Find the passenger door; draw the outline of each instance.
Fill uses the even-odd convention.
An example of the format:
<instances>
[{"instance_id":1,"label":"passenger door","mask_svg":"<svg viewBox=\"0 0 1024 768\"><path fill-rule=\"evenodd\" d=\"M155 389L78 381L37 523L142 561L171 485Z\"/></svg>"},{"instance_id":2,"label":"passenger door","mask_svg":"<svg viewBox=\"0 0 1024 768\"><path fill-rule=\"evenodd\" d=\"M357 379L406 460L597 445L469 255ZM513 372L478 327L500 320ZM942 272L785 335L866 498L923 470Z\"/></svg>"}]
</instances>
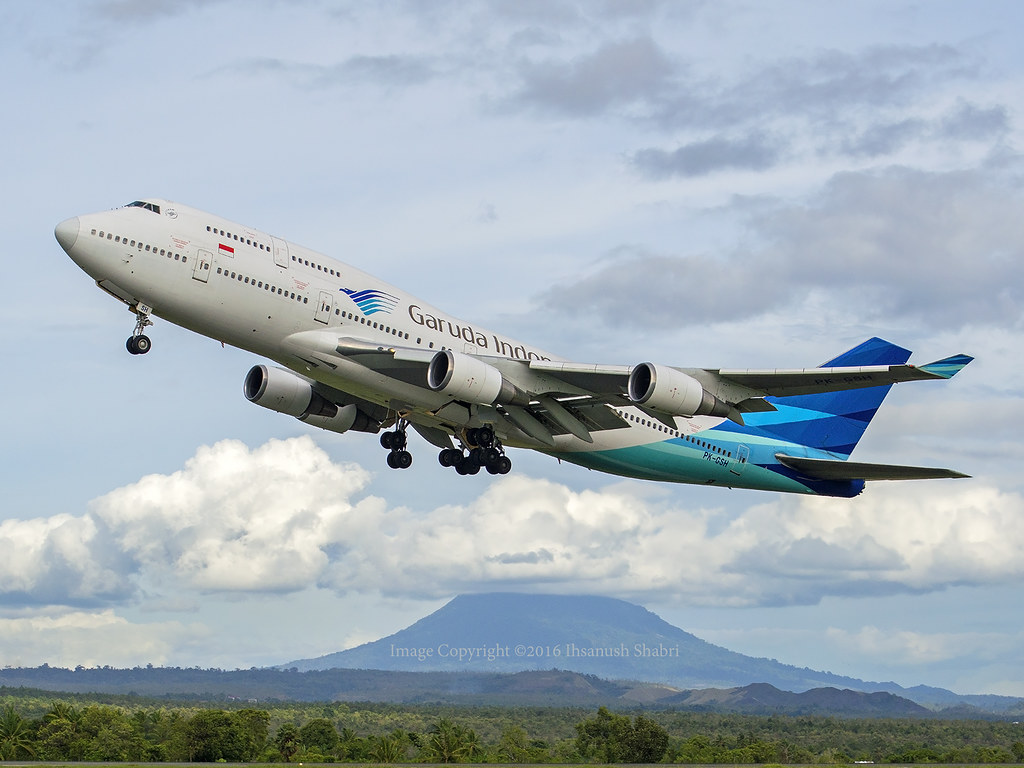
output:
<instances>
[{"instance_id":1,"label":"passenger door","mask_svg":"<svg viewBox=\"0 0 1024 768\"><path fill-rule=\"evenodd\" d=\"M212 252L200 248L195 259L195 263L192 278L204 283L208 282L210 273L212 268Z\"/></svg>"},{"instance_id":2,"label":"passenger door","mask_svg":"<svg viewBox=\"0 0 1024 768\"><path fill-rule=\"evenodd\" d=\"M333 294L328 291L320 291L318 304L314 319L319 322L327 324L329 321L333 307Z\"/></svg>"}]
</instances>

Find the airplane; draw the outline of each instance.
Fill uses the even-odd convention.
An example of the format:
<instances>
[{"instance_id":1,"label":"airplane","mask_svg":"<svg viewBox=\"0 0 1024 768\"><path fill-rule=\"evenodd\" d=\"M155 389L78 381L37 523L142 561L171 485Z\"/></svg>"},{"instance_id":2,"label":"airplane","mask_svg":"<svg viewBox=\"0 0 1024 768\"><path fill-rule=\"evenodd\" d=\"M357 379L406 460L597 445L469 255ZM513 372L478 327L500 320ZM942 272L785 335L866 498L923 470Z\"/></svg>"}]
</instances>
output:
<instances>
[{"instance_id":1,"label":"airplane","mask_svg":"<svg viewBox=\"0 0 1024 768\"><path fill-rule=\"evenodd\" d=\"M815 368L756 370L677 367L653 362L612 365L573 362L457 318L357 268L265 232L165 199L145 198L116 209L68 218L55 226L55 237L65 253L105 291L135 314L135 327L125 346L132 355L147 354L153 345L145 332L156 317L278 363L254 365L244 378L243 392L248 401L328 431L378 433L391 469L406 469L413 463L408 443L409 427L438 449L438 462L462 475L509 473L512 463L506 448L532 449L587 468L630 478L850 498L862 493L866 481L969 477L950 469L850 462L851 454L893 383L950 379L974 358L961 353L923 366L908 365L910 351L875 337Z\"/></svg>"}]
</instances>

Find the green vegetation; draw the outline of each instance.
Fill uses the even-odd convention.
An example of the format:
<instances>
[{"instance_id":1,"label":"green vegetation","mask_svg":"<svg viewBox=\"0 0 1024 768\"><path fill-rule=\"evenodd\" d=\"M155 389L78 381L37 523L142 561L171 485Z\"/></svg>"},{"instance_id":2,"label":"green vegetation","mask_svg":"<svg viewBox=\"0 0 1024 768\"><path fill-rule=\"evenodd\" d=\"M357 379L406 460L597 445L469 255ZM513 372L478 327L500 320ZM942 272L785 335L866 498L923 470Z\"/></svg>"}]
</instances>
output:
<instances>
[{"instance_id":1,"label":"green vegetation","mask_svg":"<svg viewBox=\"0 0 1024 768\"><path fill-rule=\"evenodd\" d=\"M172 761L396 763L400 762L617 763L847 764L855 761L976 764L1024 762L1024 724L989 720L882 719L732 715L673 711L615 712L609 709L514 707L285 702L181 702L124 695L56 695L36 690L0 688L0 760L157 762Z\"/></svg>"}]
</instances>

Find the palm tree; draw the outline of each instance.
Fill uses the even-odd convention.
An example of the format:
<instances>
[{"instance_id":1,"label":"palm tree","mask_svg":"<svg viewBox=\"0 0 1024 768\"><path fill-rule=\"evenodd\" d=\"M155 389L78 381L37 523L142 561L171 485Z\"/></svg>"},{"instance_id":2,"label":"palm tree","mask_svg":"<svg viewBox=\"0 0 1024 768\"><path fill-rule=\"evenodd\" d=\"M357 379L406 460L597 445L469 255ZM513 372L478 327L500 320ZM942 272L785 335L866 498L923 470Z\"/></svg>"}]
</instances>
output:
<instances>
[{"instance_id":1,"label":"palm tree","mask_svg":"<svg viewBox=\"0 0 1024 768\"><path fill-rule=\"evenodd\" d=\"M373 740L373 745L370 751L370 757L374 762L383 763L396 763L402 760L405 755L405 747L402 738L396 734L378 737Z\"/></svg>"},{"instance_id":2,"label":"palm tree","mask_svg":"<svg viewBox=\"0 0 1024 768\"><path fill-rule=\"evenodd\" d=\"M14 760L21 756L33 757L35 753L31 739L27 721L19 715L11 704L5 708L0 716L0 760Z\"/></svg>"},{"instance_id":3,"label":"palm tree","mask_svg":"<svg viewBox=\"0 0 1024 768\"><path fill-rule=\"evenodd\" d=\"M425 750L427 757L435 762L448 763L461 762L464 758L475 756L481 751L477 734L472 729L468 730L446 718L441 718L429 729L429 737Z\"/></svg>"},{"instance_id":4,"label":"palm tree","mask_svg":"<svg viewBox=\"0 0 1024 768\"><path fill-rule=\"evenodd\" d=\"M82 714L74 705L61 701L53 701L51 708L43 717L45 722L51 722L59 720L65 720L76 726L81 722Z\"/></svg>"}]
</instances>

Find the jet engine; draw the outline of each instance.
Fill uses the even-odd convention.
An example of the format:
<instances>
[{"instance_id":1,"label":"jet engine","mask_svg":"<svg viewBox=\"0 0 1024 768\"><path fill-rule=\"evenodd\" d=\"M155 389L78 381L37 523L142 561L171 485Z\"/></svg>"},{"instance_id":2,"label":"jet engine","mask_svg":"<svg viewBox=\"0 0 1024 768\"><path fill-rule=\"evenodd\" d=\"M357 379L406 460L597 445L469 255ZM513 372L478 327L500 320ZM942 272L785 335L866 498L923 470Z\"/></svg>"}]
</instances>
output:
<instances>
[{"instance_id":1,"label":"jet engine","mask_svg":"<svg viewBox=\"0 0 1024 768\"><path fill-rule=\"evenodd\" d=\"M705 390L698 380L687 374L670 367L649 363L641 363L633 368L628 379L627 395L632 402L672 416L695 416L700 415L729 416L731 410L730 406Z\"/></svg>"},{"instance_id":2,"label":"jet engine","mask_svg":"<svg viewBox=\"0 0 1024 768\"><path fill-rule=\"evenodd\" d=\"M308 380L284 369L256 365L247 373L243 389L246 398L251 402L274 411L293 416L313 426L340 433L353 429L359 431L376 432L379 426L353 404L339 406L318 394Z\"/></svg>"},{"instance_id":3,"label":"jet engine","mask_svg":"<svg viewBox=\"0 0 1024 768\"><path fill-rule=\"evenodd\" d=\"M430 389L461 401L479 404L525 404L529 402L528 397L512 384L504 379L500 371L487 363L473 356L448 350L442 350L434 355L427 368L427 383Z\"/></svg>"}]
</instances>

